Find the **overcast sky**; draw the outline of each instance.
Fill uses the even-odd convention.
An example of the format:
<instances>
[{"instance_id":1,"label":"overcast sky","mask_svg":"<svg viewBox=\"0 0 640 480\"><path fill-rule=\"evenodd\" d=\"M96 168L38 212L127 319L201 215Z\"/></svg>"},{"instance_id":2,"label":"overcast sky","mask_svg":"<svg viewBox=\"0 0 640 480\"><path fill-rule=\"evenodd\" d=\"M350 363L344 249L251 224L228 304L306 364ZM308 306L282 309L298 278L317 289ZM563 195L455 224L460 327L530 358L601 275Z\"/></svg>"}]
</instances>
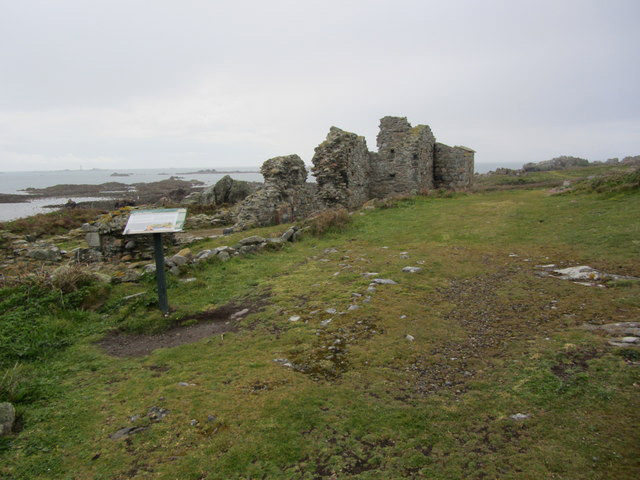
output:
<instances>
[{"instance_id":1,"label":"overcast sky","mask_svg":"<svg viewBox=\"0 0 640 480\"><path fill-rule=\"evenodd\" d=\"M325 138L331 124L365 136L373 151L380 117L387 115L406 116L412 124L429 124L439 142L475 148L477 163L494 163L540 161L566 153L594 160L640 154L640 0L433 1L405 0L234 0L0 0L0 171L42 169L257 166L270 157L296 153L310 164L314 147Z\"/></svg>"}]
</instances>

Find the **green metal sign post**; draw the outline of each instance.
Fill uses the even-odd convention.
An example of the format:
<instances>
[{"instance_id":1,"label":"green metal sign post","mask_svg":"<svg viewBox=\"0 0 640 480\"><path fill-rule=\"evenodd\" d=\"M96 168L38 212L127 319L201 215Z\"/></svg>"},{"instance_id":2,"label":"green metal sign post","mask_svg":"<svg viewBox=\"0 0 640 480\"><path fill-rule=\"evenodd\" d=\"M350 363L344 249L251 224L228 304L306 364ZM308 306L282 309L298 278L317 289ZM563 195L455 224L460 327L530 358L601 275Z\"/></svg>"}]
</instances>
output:
<instances>
[{"instance_id":1,"label":"green metal sign post","mask_svg":"<svg viewBox=\"0 0 640 480\"><path fill-rule=\"evenodd\" d=\"M187 209L155 209L153 210L145 210L135 211L131 213L124 231L124 235L147 234L151 233L153 237L154 247L154 253L156 268L156 277L159 308L165 316L169 313L169 309L164 266L164 258L162 234L182 231L186 217Z\"/></svg>"},{"instance_id":2,"label":"green metal sign post","mask_svg":"<svg viewBox=\"0 0 640 480\"><path fill-rule=\"evenodd\" d=\"M153 233L154 245L154 253L156 268L156 279L157 285L159 306L163 314L167 315L169 311L164 265L164 260L162 236L162 233Z\"/></svg>"}]
</instances>

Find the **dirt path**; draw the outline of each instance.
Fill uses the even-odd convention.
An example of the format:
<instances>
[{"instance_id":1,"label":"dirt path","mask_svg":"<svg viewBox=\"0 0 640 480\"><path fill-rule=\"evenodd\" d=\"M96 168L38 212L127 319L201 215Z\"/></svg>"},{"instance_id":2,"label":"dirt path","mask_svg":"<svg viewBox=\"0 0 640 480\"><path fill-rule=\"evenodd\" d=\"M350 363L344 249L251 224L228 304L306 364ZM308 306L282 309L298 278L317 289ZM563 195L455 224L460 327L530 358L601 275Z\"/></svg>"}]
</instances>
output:
<instances>
[{"instance_id":1,"label":"dirt path","mask_svg":"<svg viewBox=\"0 0 640 480\"><path fill-rule=\"evenodd\" d=\"M231 302L214 310L185 317L182 322L196 320L196 324L185 326L177 326L159 334L128 334L115 330L96 343L109 355L119 357L138 357L147 355L157 349L173 347L196 342L202 339L227 332L236 331L239 320L245 316L260 311L266 303L267 296L255 299L247 299L242 302Z\"/></svg>"}]
</instances>

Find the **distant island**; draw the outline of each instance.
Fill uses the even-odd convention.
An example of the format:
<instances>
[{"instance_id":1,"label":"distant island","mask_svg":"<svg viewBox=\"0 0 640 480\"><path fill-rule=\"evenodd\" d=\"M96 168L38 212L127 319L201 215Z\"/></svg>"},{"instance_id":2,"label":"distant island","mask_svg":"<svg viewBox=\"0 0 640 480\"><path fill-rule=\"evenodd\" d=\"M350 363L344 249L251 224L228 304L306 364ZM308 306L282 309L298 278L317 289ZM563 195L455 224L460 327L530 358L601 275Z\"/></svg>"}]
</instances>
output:
<instances>
[{"instance_id":1,"label":"distant island","mask_svg":"<svg viewBox=\"0 0 640 480\"><path fill-rule=\"evenodd\" d=\"M127 177L132 175L132 173L121 173L115 172L110 175L112 177Z\"/></svg>"},{"instance_id":2,"label":"distant island","mask_svg":"<svg viewBox=\"0 0 640 480\"><path fill-rule=\"evenodd\" d=\"M234 174L241 173L261 173L258 171L252 171L230 170L226 170L220 171L213 169L203 169L198 171L186 172L179 172L178 175L206 174L229 174L236 173ZM161 175L166 175L165 173L161 173Z\"/></svg>"}]
</instances>

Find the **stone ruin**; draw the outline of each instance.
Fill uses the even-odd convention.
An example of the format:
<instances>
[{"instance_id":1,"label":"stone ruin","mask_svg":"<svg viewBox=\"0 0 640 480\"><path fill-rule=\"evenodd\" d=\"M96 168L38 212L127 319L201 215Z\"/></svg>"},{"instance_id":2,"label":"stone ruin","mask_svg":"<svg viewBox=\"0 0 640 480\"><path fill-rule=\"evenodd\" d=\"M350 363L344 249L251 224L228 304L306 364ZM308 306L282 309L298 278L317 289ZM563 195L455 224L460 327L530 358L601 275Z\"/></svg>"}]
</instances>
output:
<instances>
[{"instance_id":1,"label":"stone ruin","mask_svg":"<svg viewBox=\"0 0 640 480\"><path fill-rule=\"evenodd\" d=\"M412 127L405 117L394 117L388 116L381 119L377 140L378 152L369 152L364 137L332 126L326 139L315 150L312 170L317 183L306 183L307 171L303 161L296 155L277 157L267 160L260 169L265 179L263 187L247 197L235 209L236 223L231 230L236 231L252 227L291 222L302 219L325 209L341 207L352 210L358 208L371 199L403 194L418 194L434 189L465 189L471 186L474 175L474 150L461 146L452 147L437 142L429 126L419 125Z\"/></svg>"}]
</instances>

